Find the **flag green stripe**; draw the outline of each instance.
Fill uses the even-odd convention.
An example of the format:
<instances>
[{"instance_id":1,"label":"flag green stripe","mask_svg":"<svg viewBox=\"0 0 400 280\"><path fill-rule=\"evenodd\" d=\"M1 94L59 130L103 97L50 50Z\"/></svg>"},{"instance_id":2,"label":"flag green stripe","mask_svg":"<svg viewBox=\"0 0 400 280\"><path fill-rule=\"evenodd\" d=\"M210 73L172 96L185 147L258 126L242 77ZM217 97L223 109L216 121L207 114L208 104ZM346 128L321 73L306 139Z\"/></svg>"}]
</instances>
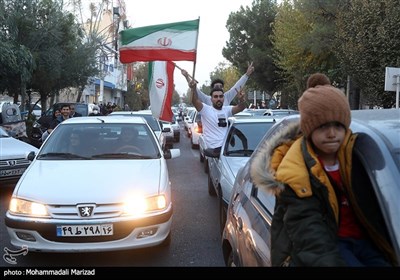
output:
<instances>
[{"instance_id":1,"label":"flag green stripe","mask_svg":"<svg viewBox=\"0 0 400 280\"><path fill-rule=\"evenodd\" d=\"M120 36L121 44L124 45L128 44L133 41L137 40L146 36L152 33L164 30L175 30L181 32L185 31L198 30L199 26L199 19L196 20L179 22L148 26L124 30L120 32Z\"/></svg>"}]
</instances>

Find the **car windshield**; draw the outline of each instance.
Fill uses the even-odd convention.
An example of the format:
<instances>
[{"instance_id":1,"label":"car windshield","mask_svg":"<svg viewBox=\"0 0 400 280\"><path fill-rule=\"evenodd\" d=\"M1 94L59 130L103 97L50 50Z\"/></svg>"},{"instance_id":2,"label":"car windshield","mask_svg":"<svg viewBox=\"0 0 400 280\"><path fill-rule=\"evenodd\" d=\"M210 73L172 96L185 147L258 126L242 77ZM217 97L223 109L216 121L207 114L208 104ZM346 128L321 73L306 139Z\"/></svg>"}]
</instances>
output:
<instances>
[{"instance_id":1,"label":"car windshield","mask_svg":"<svg viewBox=\"0 0 400 280\"><path fill-rule=\"evenodd\" d=\"M253 123L240 123L234 124L231 128L227 137L227 143L224 150L224 155L228 156L237 157L250 157L251 155L258 145L265 133L273 126L274 122L257 122Z\"/></svg>"},{"instance_id":2,"label":"car windshield","mask_svg":"<svg viewBox=\"0 0 400 280\"><path fill-rule=\"evenodd\" d=\"M58 127L51 134L38 155L36 159L49 160L60 160L71 159L78 160L139 159L151 159L160 158L159 150L154 138L153 133L146 124L103 124L80 124L74 124L62 125Z\"/></svg>"},{"instance_id":3,"label":"car windshield","mask_svg":"<svg viewBox=\"0 0 400 280\"><path fill-rule=\"evenodd\" d=\"M0 138L6 137L4 138L10 137L4 129L0 127Z\"/></svg>"}]
</instances>

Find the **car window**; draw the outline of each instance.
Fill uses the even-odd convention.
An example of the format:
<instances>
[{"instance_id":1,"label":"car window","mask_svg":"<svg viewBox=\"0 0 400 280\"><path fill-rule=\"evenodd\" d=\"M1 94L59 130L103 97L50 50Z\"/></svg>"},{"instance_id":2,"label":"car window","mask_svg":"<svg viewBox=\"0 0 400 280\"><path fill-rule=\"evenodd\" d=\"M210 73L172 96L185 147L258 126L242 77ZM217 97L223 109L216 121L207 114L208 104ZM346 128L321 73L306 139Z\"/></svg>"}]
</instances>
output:
<instances>
[{"instance_id":1,"label":"car window","mask_svg":"<svg viewBox=\"0 0 400 280\"><path fill-rule=\"evenodd\" d=\"M272 217L274 213L275 201L275 196L267 192L263 189L255 187L255 185L253 185L253 190L252 195L262 208L267 212L270 217Z\"/></svg>"},{"instance_id":2,"label":"car window","mask_svg":"<svg viewBox=\"0 0 400 280\"><path fill-rule=\"evenodd\" d=\"M152 132L147 125L143 124L72 124L70 125L64 125L57 127L44 145L38 157L40 159L65 160L66 158L70 159L72 153L74 156L72 159L131 159L133 154L147 158L159 158L160 156L157 144ZM131 131L133 136L127 140L123 138L122 131ZM79 138L79 143L72 143L71 138ZM137 149L129 151L129 147L135 146ZM125 158L122 154L128 155ZM128 149L120 150L124 147Z\"/></svg>"},{"instance_id":3,"label":"car window","mask_svg":"<svg viewBox=\"0 0 400 280\"><path fill-rule=\"evenodd\" d=\"M145 119L149 125L153 130L154 131L161 131L160 126L157 120L151 115L143 115L141 116L145 118Z\"/></svg>"},{"instance_id":4,"label":"car window","mask_svg":"<svg viewBox=\"0 0 400 280\"><path fill-rule=\"evenodd\" d=\"M273 122L269 123L265 122L261 123L238 123L233 125L229 131L227 138L227 146L225 144L224 155L229 156L245 156L249 157L254 151L265 134L274 124Z\"/></svg>"}]
</instances>

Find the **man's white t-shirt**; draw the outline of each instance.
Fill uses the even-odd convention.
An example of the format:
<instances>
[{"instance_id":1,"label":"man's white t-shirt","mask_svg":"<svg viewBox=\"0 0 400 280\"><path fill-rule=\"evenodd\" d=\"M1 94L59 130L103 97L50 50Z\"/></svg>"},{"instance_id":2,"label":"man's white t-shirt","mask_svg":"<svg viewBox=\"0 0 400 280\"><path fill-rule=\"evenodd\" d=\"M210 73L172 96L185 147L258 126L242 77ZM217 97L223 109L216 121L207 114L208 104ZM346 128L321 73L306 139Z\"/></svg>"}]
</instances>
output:
<instances>
[{"instance_id":1,"label":"man's white t-shirt","mask_svg":"<svg viewBox=\"0 0 400 280\"><path fill-rule=\"evenodd\" d=\"M203 137L208 148L217 148L222 146L224 138L228 130L228 125L224 127L218 126L219 120L220 118L225 119L225 123L228 124L228 118L232 116L232 110L233 106L223 106L221 110L217 110L212 106L203 103L203 107L201 111L200 110L203 130Z\"/></svg>"}]
</instances>

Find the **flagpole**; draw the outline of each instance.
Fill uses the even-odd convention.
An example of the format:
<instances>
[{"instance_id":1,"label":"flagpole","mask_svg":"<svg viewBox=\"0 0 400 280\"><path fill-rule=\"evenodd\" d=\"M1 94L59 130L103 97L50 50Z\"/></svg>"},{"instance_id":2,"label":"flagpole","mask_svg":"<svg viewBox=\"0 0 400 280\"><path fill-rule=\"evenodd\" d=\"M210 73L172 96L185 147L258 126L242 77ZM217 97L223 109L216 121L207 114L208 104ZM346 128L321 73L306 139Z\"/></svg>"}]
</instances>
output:
<instances>
[{"instance_id":1,"label":"flagpole","mask_svg":"<svg viewBox=\"0 0 400 280\"><path fill-rule=\"evenodd\" d=\"M189 77L194 81L197 83L199 82L195 79L189 74L187 74L188 76ZM182 71L183 69L180 67L174 62L173 62L176 68L177 68Z\"/></svg>"},{"instance_id":2,"label":"flagpole","mask_svg":"<svg viewBox=\"0 0 400 280\"><path fill-rule=\"evenodd\" d=\"M198 21L198 26L199 26L196 38L196 55L193 65L193 75L191 76L195 77L195 72L197 57L198 41L199 32L200 28L200 15L198 18L199 23ZM193 80L197 83L199 83L195 80Z\"/></svg>"}]
</instances>

